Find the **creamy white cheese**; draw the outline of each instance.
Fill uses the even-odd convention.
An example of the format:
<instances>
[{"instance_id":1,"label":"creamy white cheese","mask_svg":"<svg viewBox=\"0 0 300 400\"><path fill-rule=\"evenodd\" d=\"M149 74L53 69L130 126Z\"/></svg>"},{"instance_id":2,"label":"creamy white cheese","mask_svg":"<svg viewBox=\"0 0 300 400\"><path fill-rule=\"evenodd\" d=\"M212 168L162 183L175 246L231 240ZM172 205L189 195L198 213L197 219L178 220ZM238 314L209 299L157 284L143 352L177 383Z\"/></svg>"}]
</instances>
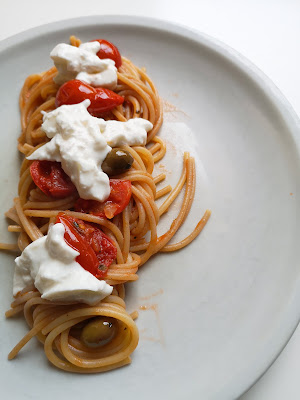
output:
<instances>
[{"instance_id":1,"label":"creamy white cheese","mask_svg":"<svg viewBox=\"0 0 300 400\"><path fill-rule=\"evenodd\" d=\"M109 59L101 59L96 55L100 48L100 43L96 41L81 44L79 47L72 46L64 43L61 43L55 46L50 55L58 71L58 73L54 80L57 84L62 84L69 80L78 79L87 83L95 87L104 87L114 89L117 83L117 69L113 60Z\"/></svg>"},{"instance_id":2,"label":"creamy white cheese","mask_svg":"<svg viewBox=\"0 0 300 400\"><path fill-rule=\"evenodd\" d=\"M39 148L28 157L29 160L48 160L61 162L62 168L70 178L76 187L81 198L86 199L92 199L100 201L104 201L110 194L109 178L101 169L101 165L107 155L112 148L107 145L105 138L100 134L99 130L98 119L92 116L88 113L87 108L90 104L89 99L77 105L64 105L48 113L44 113L43 120L42 129L51 140L43 146Z\"/></svg>"},{"instance_id":3,"label":"creamy white cheese","mask_svg":"<svg viewBox=\"0 0 300 400\"><path fill-rule=\"evenodd\" d=\"M31 154L27 159L32 160L45 160L61 162L62 168L70 178L76 187L81 198L102 201L106 200L110 193L109 177L101 170L101 165L107 155L111 149L110 145L114 147L126 144L131 145L145 145L147 137L147 131L151 130L153 126L149 121L139 118L129 120L125 122L115 121L107 121L91 116L86 108L90 105L90 100L86 100L81 103L73 105L64 105L48 113L44 113L43 120L42 129L51 140Z\"/></svg>"},{"instance_id":4,"label":"creamy white cheese","mask_svg":"<svg viewBox=\"0 0 300 400\"><path fill-rule=\"evenodd\" d=\"M147 132L151 130L153 127L152 123L145 119L139 118L129 119L129 120L125 122L115 121L114 120L106 121L102 120L102 123L100 123L100 129L108 145L115 147L122 146L127 144L132 146L137 145L145 145L147 140Z\"/></svg>"},{"instance_id":5,"label":"creamy white cheese","mask_svg":"<svg viewBox=\"0 0 300 400\"><path fill-rule=\"evenodd\" d=\"M89 304L95 304L110 294L113 288L104 281L99 280L86 270L78 263L74 259L80 254L68 245L64 239L65 228L63 224L57 223L50 228L47 236L38 239L26 247L21 256L16 258L15 262L16 264L14 276L13 293L15 296L29 284L34 284L41 294L42 298L53 301L72 302L81 302Z\"/></svg>"}]
</instances>

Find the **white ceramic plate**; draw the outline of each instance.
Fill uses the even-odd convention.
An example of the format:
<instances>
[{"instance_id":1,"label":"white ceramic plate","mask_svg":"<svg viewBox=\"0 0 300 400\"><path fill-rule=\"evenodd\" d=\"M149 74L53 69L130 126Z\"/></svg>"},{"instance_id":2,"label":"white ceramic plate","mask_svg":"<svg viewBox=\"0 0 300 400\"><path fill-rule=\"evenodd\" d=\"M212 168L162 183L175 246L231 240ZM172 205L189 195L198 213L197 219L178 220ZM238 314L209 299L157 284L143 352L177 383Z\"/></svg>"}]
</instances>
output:
<instances>
[{"instance_id":1,"label":"white ceramic plate","mask_svg":"<svg viewBox=\"0 0 300 400\"><path fill-rule=\"evenodd\" d=\"M11 301L13 256L1 253L1 341L0 360L1 392L14 399L92 398L103 396L108 399L183 399L190 395L198 399L232 399L237 397L261 375L281 351L295 328L299 318L299 263L300 257L299 236L299 203L297 199L300 179L299 156L299 121L291 108L275 86L256 68L233 50L208 37L165 22L142 18L101 16L64 21L33 29L0 43L1 108L0 163L1 211L9 207L16 192L19 158L16 147L16 139L20 130L18 106L18 95L26 75L50 68L49 52L58 42L67 42L71 33L85 40L103 37L117 44L122 53L147 70L157 86L166 106L164 135L167 134L169 159L160 168L179 173L181 166L180 150L192 147L197 155L199 189L193 214L184 230L191 229L206 207L213 209L212 217L202 234L187 248L175 254L161 254L152 259L140 272L140 280L128 288L128 307L130 311L144 305L149 309L141 312L137 323L141 333L141 339L130 366L101 375L83 376L62 372L48 364L40 344L34 340L26 346L14 361L8 362L6 358L9 351L27 330L22 318L5 321L4 314ZM12 240L6 231L6 222L2 217L0 229L2 240ZM177 135L174 141L169 136L173 130Z\"/></svg>"}]
</instances>

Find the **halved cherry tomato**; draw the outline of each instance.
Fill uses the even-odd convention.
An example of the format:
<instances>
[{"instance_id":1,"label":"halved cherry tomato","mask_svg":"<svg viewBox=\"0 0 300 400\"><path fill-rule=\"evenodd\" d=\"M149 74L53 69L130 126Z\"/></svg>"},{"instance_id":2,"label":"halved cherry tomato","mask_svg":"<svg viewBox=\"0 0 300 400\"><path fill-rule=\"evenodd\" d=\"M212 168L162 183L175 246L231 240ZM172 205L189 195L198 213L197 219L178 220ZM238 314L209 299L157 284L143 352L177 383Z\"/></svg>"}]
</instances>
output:
<instances>
[{"instance_id":1,"label":"halved cherry tomato","mask_svg":"<svg viewBox=\"0 0 300 400\"><path fill-rule=\"evenodd\" d=\"M76 261L85 269L90 272L94 275L97 273L98 265L98 260L94 251L89 244L85 239L84 235L82 235L80 230L84 231L85 225L82 220L78 220L63 213L59 213L56 219L56 223L61 223L65 226L65 231L64 238L68 245L76 250L80 253L76 258Z\"/></svg>"},{"instance_id":2,"label":"halved cherry tomato","mask_svg":"<svg viewBox=\"0 0 300 400\"><path fill-rule=\"evenodd\" d=\"M63 170L60 163L51 161L34 161L30 167L30 172L33 180L37 187L44 193L48 196L56 198L63 198L68 196L76 192L76 187L72 182L69 177Z\"/></svg>"},{"instance_id":3,"label":"halved cherry tomato","mask_svg":"<svg viewBox=\"0 0 300 400\"><path fill-rule=\"evenodd\" d=\"M94 275L97 279L102 279L107 275L108 267L116 258L117 250L110 238L94 225L68 215L62 212L57 215L56 223L62 223L65 228L64 238L68 245L78 251L80 255L76 257L76 261L85 269Z\"/></svg>"},{"instance_id":4,"label":"halved cherry tomato","mask_svg":"<svg viewBox=\"0 0 300 400\"><path fill-rule=\"evenodd\" d=\"M98 116L102 113L106 112L123 103L125 98L108 89L102 88L95 88L77 79L68 81L61 86L58 91L56 97L55 103L57 107L63 105L78 104L86 99L88 99L92 102L88 108L89 113L94 116Z\"/></svg>"},{"instance_id":5,"label":"halved cherry tomato","mask_svg":"<svg viewBox=\"0 0 300 400\"><path fill-rule=\"evenodd\" d=\"M88 237L89 243L95 252L98 260L98 270L96 276L99 279L103 279L107 274L108 268L116 258L117 254L117 250L115 246L109 237L103 233L100 229L94 227L94 231L90 233Z\"/></svg>"},{"instance_id":6,"label":"halved cherry tomato","mask_svg":"<svg viewBox=\"0 0 300 400\"><path fill-rule=\"evenodd\" d=\"M122 65L122 61L121 56L118 49L115 45L108 41L103 39L97 39L92 41L97 41L99 42L101 46L99 51L97 55L100 59L104 59L108 58L113 60L115 63L116 68L118 68Z\"/></svg>"},{"instance_id":7,"label":"halved cherry tomato","mask_svg":"<svg viewBox=\"0 0 300 400\"><path fill-rule=\"evenodd\" d=\"M85 200L80 198L76 202L74 206L75 211L96 215L105 218L111 219L116 215L122 212L128 204L130 200L132 191L131 190L131 182L127 180L114 179L110 179L110 195L106 201L101 203L97 201L93 200Z\"/></svg>"}]
</instances>

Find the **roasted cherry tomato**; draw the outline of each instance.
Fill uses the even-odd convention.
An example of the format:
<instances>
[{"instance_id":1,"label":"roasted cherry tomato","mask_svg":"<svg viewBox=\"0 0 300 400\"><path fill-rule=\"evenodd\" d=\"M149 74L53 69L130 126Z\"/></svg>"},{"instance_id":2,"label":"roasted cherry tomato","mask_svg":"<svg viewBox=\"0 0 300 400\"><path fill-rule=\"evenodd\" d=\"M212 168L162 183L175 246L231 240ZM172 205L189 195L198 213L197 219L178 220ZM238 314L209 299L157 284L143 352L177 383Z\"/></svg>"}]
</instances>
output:
<instances>
[{"instance_id":1,"label":"roasted cherry tomato","mask_svg":"<svg viewBox=\"0 0 300 400\"><path fill-rule=\"evenodd\" d=\"M69 177L63 170L60 163L51 161L34 161L30 167L30 172L33 180L37 187L44 193L48 196L56 198L63 198L68 196L76 192L76 188L72 182Z\"/></svg>"},{"instance_id":2,"label":"roasted cherry tomato","mask_svg":"<svg viewBox=\"0 0 300 400\"><path fill-rule=\"evenodd\" d=\"M76 261L85 269L99 279L103 279L107 275L108 267L116 258L117 250L110 238L94 225L68 215L62 212L57 215L56 223L62 223L65 228L64 238L68 245L78 251L80 255L76 257Z\"/></svg>"},{"instance_id":3,"label":"roasted cherry tomato","mask_svg":"<svg viewBox=\"0 0 300 400\"><path fill-rule=\"evenodd\" d=\"M108 89L102 88L95 88L77 79L68 81L61 86L58 91L56 97L55 103L57 108L62 105L78 104L86 99L88 99L92 102L88 108L89 113L94 116L98 116L103 113L108 111L121 104L125 101L123 97Z\"/></svg>"},{"instance_id":4,"label":"roasted cherry tomato","mask_svg":"<svg viewBox=\"0 0 300 400\"><path fill-rule=\"evenodd\" d=\"M90 200L78 199L74 206L75 211L81 212L88 213L102 217L106 217L109 219L122 212L128 204L130 200L131 196L131 182L127 180L114 179L110 179L110 188L111 190L110 195L105 202L99 202L94 200Z\"/></svg>"},{"instance_id":5,"label":"roasted cherry tomato","mask_svg":"<svg viewBox=\"0 0 300 400\"><path fill-rule=\"evenodd\" d=\"M104 59L108 58L113 60L115 63L116 68L118 68L122 65L122 61L121 56L117 47L113 44L106 40L102 39L97 39L92 41L97 41L99 42L101 46L99 51L97 55L100 59Z\"/></svg>"},{"instance_id":6,"label":"roasted cherry tomato","mask_svg":"<svg viewBox=\"0 0 300 400\"><path fill-rule=\"evenodd\" d=\"M95 252L96 256L98 260L98 270L96 276L99 279L101 279L107 275L108 268L116 258L117 254L117 250L115 246L109 237L103 233L100 229L93 226L89 225L95 229L87 235L87 239L90 245Z\"/></svg>"}]
</instances>

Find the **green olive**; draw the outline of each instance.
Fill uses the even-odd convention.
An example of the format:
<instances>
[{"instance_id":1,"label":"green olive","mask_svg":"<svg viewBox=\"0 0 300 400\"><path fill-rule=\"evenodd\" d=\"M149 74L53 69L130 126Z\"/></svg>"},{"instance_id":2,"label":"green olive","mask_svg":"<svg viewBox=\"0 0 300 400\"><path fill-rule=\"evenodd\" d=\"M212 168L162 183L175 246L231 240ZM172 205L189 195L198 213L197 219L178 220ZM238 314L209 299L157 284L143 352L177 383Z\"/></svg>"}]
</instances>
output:
<instances>
[{"instance_id":1,"label":"green olive","mask_svg":"<svg viewBox=\"0 0 300 400\"><path fill-rule=\"evenodd\" d=\"M116 333L117 329L117 322L115 319L108 317L96 317L86 324L83 328L81 332L80 339L86 346L91 347L97 347L102 346L108 343L112 340Z\"/></svg>"},{"instance_id":2,"label":"green olive","mask_svg":"<svg viewBox=\"0 0 300 400\"><path fill-rule=\"evenodd\" d=\"M124 150L118 149L119 148L114 148L108 154L103 162L101 167L103 171L104 172L108 175L111 176L120 174L125 172L129 169L130 169L134 160L130 153Z\"/></svg>"}]
</instances>

